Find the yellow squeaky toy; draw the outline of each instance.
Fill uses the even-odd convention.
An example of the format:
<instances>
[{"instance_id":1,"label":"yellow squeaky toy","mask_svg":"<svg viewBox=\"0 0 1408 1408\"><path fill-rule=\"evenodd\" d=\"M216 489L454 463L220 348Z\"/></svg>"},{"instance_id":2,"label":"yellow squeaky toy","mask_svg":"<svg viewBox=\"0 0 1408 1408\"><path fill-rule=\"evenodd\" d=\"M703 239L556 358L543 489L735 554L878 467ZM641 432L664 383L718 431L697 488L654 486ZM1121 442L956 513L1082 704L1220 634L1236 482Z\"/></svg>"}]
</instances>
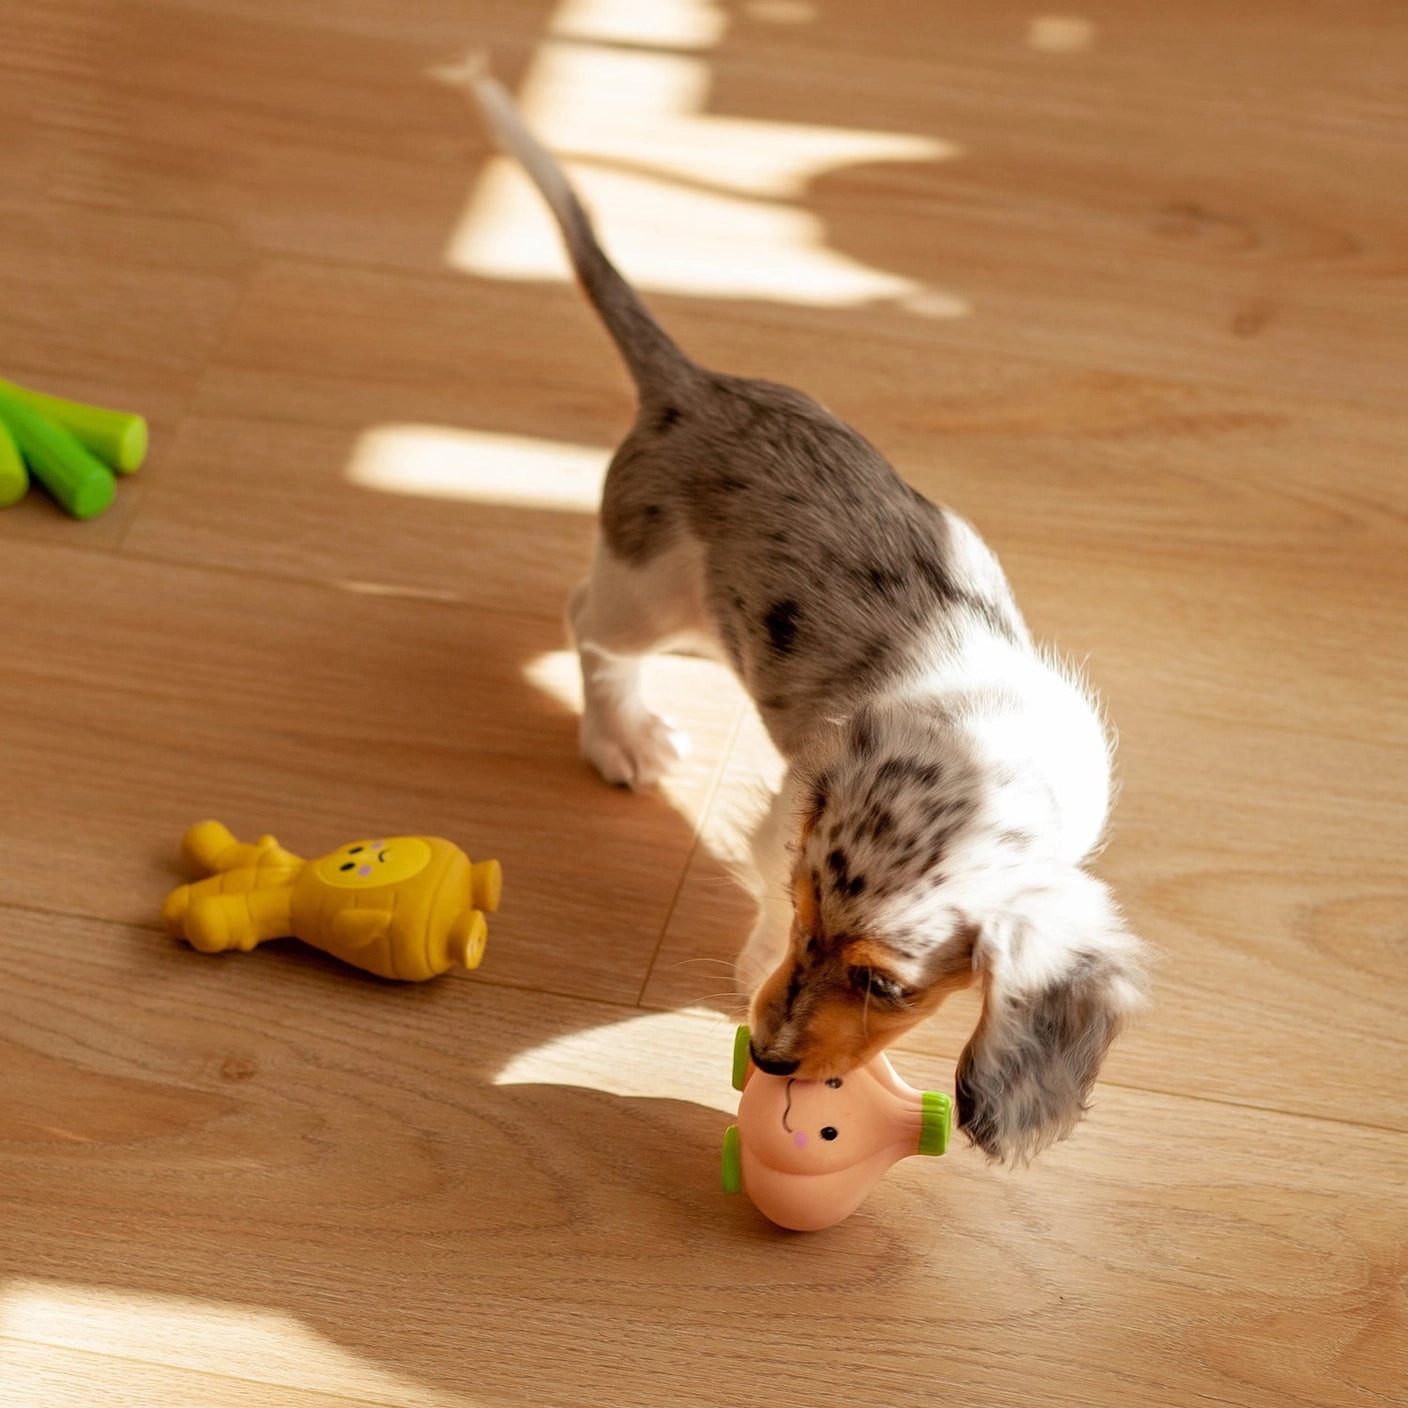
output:
<instances>
[{"instance_id":1,"label":"yellow squeaky toy","mask_svg":"<svg viewBox=\"0 0 1408 1408\"><path fill-rule=\"evenodd\" d=\"M251 949L267 939L294 937L384 979L427 980L458 964L470 969L479 965L487 940L486 913L498 910L503 876L497 860L475 864L453 843L433 837L392 837L351 843L309 862L281 848L272 836L241 844L220 822L203 821L188 829L180 844L184 862L205 878L172 891L162 908L166 930L204 953Z\"/></svg>"}]
</instances>

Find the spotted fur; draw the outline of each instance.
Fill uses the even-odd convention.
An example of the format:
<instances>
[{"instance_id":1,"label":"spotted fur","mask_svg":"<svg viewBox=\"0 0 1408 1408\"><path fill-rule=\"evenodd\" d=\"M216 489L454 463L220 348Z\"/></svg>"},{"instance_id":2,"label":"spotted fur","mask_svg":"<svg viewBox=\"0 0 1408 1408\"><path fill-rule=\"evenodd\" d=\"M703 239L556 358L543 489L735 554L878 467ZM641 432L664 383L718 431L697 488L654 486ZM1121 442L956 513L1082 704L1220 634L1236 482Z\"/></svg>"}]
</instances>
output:
<instances>
[{"instance_id":1,"label":"spotted fur","mask_svg":"<svg viewBox=\"0 0 1408 1408\"><path fill-rule=\"evenodd\" d=\"M984 1013L958 1065L960 1124L992 1158L1023 1158L1069 1132L1085 1109L1102 1057L1142 992L1140 952L1105 887L1083 868L1102 835L1110 798L1110 744L1097 706L1085 685L1034 643L997 561L968 522L914 492L862 436L798 390L699 368L668 336L601 250L588 218L559 168L525 128L503 88L480 73L473 89L500 141L521 160L555 213L576 272L637 385L640 412L608 468L593 572L573 595L569 613L583 668L582 751L611 782L648 787L682 754L684 739L641 698L638 662L647 652L682 647L713 652L739 675L788 767L786 781L755 838L760 918L739 965L753 996L754 1057L763 1068L821 1078L841 1076L931 1013L958 987L981 982Z\"/></svg>"}]
</instances>

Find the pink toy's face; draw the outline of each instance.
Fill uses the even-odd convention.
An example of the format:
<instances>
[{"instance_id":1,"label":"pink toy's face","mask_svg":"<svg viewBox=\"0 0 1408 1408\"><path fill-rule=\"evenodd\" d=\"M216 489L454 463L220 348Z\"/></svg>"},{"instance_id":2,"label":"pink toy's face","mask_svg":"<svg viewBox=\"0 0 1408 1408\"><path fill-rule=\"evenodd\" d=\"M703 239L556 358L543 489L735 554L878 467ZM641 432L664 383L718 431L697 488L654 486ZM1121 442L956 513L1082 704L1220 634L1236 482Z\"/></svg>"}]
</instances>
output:
<instances>
[{"instance_id":1,"label":"pink toy's face","mask_svg":"<svg viewBox=\"0 0 1408 1408\"><path fill-rule=\"evenodd\" d=\"M822 1174L845 1169L884 1148L894 1135L887 1114L867 1087L875 1083L863 1068L845 1077L818 1082L753 1073L740 1104L740 1128L746 1128L747 1143L762 1163L783 1173Z\"/></svg>"}]
</instances>

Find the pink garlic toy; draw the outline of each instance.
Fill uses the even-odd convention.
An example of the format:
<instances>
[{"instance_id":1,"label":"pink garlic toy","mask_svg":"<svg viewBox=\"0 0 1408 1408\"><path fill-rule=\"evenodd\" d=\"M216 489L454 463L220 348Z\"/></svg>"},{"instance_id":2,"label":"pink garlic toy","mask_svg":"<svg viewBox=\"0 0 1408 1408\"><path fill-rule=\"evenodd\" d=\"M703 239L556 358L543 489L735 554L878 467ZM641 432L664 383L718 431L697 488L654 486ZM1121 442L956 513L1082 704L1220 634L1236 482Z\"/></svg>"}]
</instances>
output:
<instances>
[{"instance_id":1,"label":"pink garlic toy","mask_svg":"<svg viewBox=\"0 0 1408 1408\"><path fill-rule=\"evenodd\" d=\"M819 1230L839 1223L854 1212L892 1163L914 1154L942 1155L951 1133L952 1098L943 1093L918 1091L901 1080L883 1053L844 1077L820 1082L768 1075L751 1062L748 1027L742 1026L736 1034L733 1085L742 1092L737 1123L726 1131L723 1155L723 1186L726 1193L746 1192L761 1212L780 1227L801 1231Z\"/></svg>"}]
</instances>

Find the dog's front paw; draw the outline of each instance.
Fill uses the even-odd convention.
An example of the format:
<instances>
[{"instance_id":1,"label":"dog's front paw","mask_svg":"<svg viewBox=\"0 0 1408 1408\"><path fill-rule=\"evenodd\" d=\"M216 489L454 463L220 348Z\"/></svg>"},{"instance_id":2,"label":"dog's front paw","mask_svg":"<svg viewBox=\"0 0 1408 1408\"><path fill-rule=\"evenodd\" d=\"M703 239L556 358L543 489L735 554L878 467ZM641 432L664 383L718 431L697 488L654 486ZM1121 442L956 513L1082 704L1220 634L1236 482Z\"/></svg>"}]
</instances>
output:
<instances>
[{"instance_id":1,"label":"dog's front paw","mask_svg":"<svg viewBox=\"0 0 1408 1408\"><path fill-rule=\"evenodd\" d=\"M643 713L629 725L619 720L605 721L598 715L588 714L583 717L581 729L581 752L608 783L639 790L654 785L669 770L690 754L689 738L667 720L653 714Z\"/></svg>"}]
</instances>

